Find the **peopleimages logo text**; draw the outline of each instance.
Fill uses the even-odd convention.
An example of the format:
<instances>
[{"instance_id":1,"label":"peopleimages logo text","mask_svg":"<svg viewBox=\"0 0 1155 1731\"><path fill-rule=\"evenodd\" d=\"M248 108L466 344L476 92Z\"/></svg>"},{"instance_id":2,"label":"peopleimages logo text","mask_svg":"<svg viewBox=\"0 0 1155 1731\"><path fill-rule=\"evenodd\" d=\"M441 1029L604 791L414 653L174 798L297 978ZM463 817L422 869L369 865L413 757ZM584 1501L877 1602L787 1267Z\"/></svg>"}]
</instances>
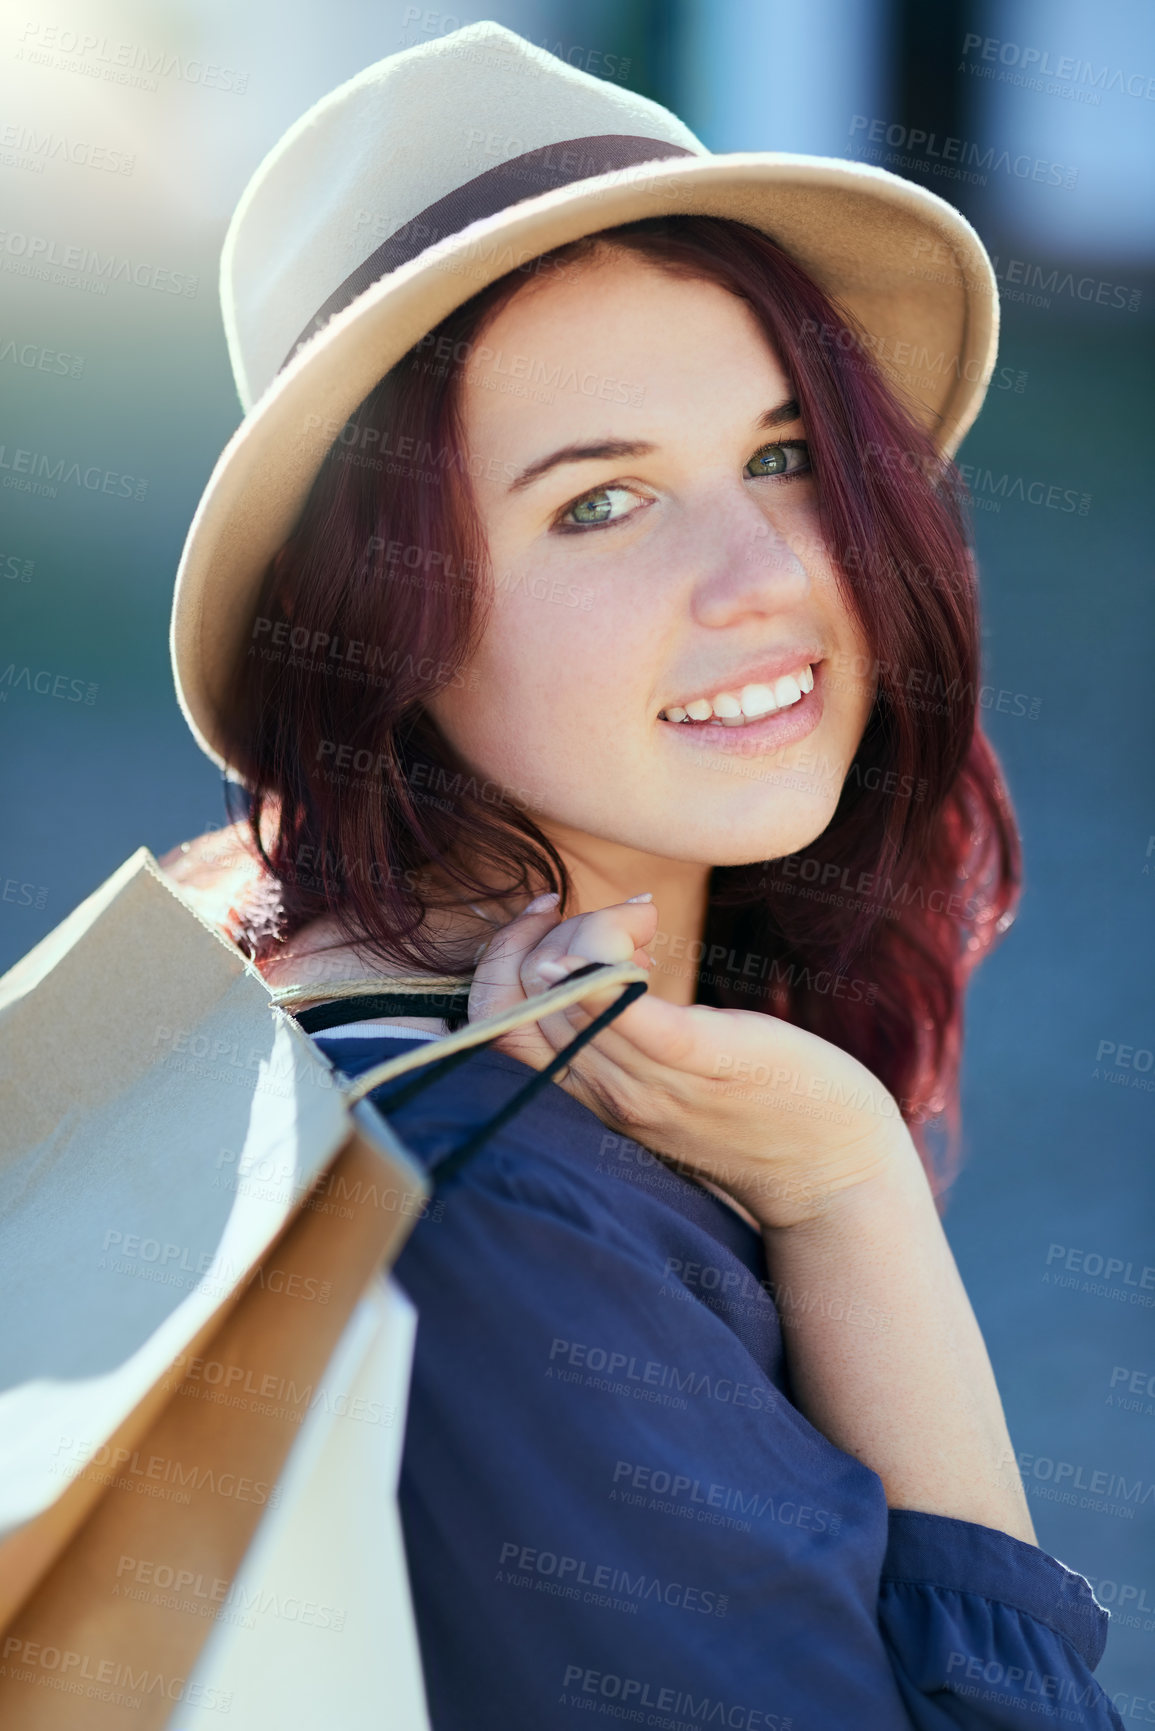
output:
<instances>
[{"instance_id":1,"label":"peopleimages logo text","mask_svg":"<svg viewBox=\"0 0 1155 1731\"><path fill-rule=\"evenodd\" d=\"M1089 86L1100 91L1112 91L1146 100L1155 99L1155 76L1111 66L1106 61L1097 69L1093 63L1074 56L1053 57L1049 49L968 33L964 38L962 52L964 60L976 55L978 60L1015 68L1024 73L1057 79L1064 84Z\"/></svg>"},{"instance_id":2,"label":"peopleimages logo text","mask_svg":"<svg viewBox=\"0 0 1155 1731\"><path fill-rule=\"evenodd\" d=\"M155 91L161 78L175 78L182 82L228 93L244 94L248 83L248 72L191 57L161 47L124 41L56 24L26 21L16 53L16 59L83 73L107 81L129 84Z\"/></svg>"},{"instance_id":3,"label":"peopleimages logo text","mask_svg":"<svg viewBox=\"0 0 1155 1731\"><path fill-rule=\"evenodd\" d=\"M94 291L104 293L108 282L123 281L138 287L190 298L195 297L198 287L198 276L155 266L148 262L112 253L102 254L84 245L62 245L50 237L0 228L0 256L0 268L38 275L51 268L74 276L92 278Z\"/></svg>"},{"instance_id":4,"label":"peopleimages logo text","mask_svg":"<svg viewBox=\"0 0 1155 1731\"><path fill-rule=\"evenodd\" d=\"M852 145L870 145L908 153L912 159L921 159L942 165L940 172L952 172L954 176L986 185L986 173L1006 173L1015 178L1072 189L1076 184L1079 170L1074 166L1031 156L1029 152L1011 154L1009 150L950 135L944 135L880 118L856 114L851 117L849 135Z\"/></svg>"}]
</instances>

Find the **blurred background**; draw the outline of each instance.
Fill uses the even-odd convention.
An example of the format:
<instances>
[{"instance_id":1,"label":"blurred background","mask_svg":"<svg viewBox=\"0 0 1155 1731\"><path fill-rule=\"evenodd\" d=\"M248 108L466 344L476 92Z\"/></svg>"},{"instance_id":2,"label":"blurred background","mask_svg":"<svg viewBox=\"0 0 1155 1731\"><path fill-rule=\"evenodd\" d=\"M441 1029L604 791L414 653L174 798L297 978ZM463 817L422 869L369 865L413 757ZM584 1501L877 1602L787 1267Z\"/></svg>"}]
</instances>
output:
<instances>
[{"instance_id":1,"label":"blurred background","mask_svg":"<svg viewBox=\"0 0 1155 1731\"><path fill-rule=\"evenodd\" d=\"M0 964L8 967L143 842L158 853L225 820L220 777L194 746L175 705L166 644L171 588L186 528L217 456L240 418L215 295L219 248L236 199L268 148L314 100L377 58L489 16L567 60L671 105L712 150L794 150L873 162L929 187L960 207L985 238L1003 288L1004 337L994 387L960 457L973 471L989 688L1024 698L986 716L1022 821L1027 887L1018 921L971 991L964 1100L967 1157L945 1220L995 1362L1041 1545L1092 1580L1114 1619L1100 1678L1127 1721L1155 1722L1155 1018L1150 987L1155 828L1152 788L1152 315L1155 310L1155 11L1148 0L822 0L770 10L731 0L492 0L452 12L375 0L12 0L0 18ZM1076 490L1078 512L1028 503ZM92 267L91 253L118 260L111 282ZM35 482L63 460L64 480Z\"/></svg>"}]
</instances>

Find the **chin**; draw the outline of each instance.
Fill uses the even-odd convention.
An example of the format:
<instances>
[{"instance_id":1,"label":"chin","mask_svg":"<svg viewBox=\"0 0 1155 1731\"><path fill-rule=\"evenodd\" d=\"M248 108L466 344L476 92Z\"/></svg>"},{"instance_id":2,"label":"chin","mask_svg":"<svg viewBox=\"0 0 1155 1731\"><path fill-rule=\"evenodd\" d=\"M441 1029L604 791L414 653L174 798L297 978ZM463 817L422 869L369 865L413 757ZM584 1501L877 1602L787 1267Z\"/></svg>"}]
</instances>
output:
<instances>
[{"instance_id":1,"label":"chin","mask_svg":"<svg viewBox=\"0 0 1155 1731\"><path fill-rule=\"evenodd\" d=\"M831 822L837 804L825 799L805 802L806 809L792 809L781 814L752 813L747 809L739 815L720 809L714 816L699 810L688 835L684 818L661 826L660 833L619 838L628 844L659 857L718 867L736 867L781 858L803 851L823 834Z\"/></svg>"}]
</instances>

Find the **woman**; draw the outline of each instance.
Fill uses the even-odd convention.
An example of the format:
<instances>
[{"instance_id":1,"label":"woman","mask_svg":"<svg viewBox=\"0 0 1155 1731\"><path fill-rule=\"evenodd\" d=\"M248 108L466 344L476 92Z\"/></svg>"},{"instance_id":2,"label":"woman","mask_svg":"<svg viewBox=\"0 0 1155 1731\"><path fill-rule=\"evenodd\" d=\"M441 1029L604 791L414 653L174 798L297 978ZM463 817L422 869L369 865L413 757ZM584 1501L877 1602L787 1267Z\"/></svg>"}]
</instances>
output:
<instances>
[{"instance_id":1,"label":"woman","mask_svg":"<svg viewBox=\"0 0 1155 1731\"><path fill-rule=\"evenodd\" d=\"M227 322L242 392L260 398L218 469L186 548L173 624L178 691L198 739L249 788L244 866L218 840L189 845L171 864L278 987L307 987L315 1007L301 1018L339 1069L354 1076L416 1041L517 1004L592 961L637 960L650 987L449 1178L442 1160L612 1000L612 992L505 1037L417 1097L374 1096L430 1168L444 1208L418 1224L396 1270L421 1316L400 1499L434 1726L570 1726L585 1711L660 1726L1014 1726L1045 1713L1091 1727L1120 1723L1093 1677L1106 1624L1085 1580L1038 1550L988 1360L933 1200L955 1137L962 990L1014 907L1019 856L1005 789L975 716L978 638L973 575L947 457L976 410L994 359L988 265L961 218L879 172L788 158L710 159L666 112L540 57L491 24L369 68L291 132L245 193L226 251L225 280L262 286ZM288 184L318 207L308 243L326 235L325 200L352 219L352 195L322 177L342 137L406 175L365 123L364 102L384 99L394 145L420 118L502 119L496 168L460 154L438 199L399 198L382 245L326 297L279 266L272 212ZM909 301L909 330L953 329L952 364L921 391L907 356L888 383L884 306L937 223L967 255L953 306ZM292 291L322 306L286 359L268 320Z\"/></svg>"}]
</instances>

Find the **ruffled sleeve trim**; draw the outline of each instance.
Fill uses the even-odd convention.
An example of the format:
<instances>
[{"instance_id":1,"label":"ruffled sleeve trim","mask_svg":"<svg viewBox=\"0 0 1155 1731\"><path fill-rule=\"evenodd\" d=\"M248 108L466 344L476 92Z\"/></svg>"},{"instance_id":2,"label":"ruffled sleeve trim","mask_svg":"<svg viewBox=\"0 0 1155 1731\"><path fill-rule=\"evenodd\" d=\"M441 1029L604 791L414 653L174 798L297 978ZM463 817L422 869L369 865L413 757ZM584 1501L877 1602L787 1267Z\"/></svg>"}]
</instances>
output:
<instances>
[{"instance_id":1,"label":"ruffled sleeve trim","mask_svg":"<svg viewBox=\"0 0 1155 1731\"><path fill-rule=\"evenodd\" d=\"M1109 1623L1108 1612L1096 1601L1089 1581L1042 1550L1001 1531L959 1519L910 1510L890 1510L888 1543L882 1567L882 1582L974 1594L1025 1613L1067 1640L1092 1671L1103 1654Z\"/></svg>"}]
</instances>

